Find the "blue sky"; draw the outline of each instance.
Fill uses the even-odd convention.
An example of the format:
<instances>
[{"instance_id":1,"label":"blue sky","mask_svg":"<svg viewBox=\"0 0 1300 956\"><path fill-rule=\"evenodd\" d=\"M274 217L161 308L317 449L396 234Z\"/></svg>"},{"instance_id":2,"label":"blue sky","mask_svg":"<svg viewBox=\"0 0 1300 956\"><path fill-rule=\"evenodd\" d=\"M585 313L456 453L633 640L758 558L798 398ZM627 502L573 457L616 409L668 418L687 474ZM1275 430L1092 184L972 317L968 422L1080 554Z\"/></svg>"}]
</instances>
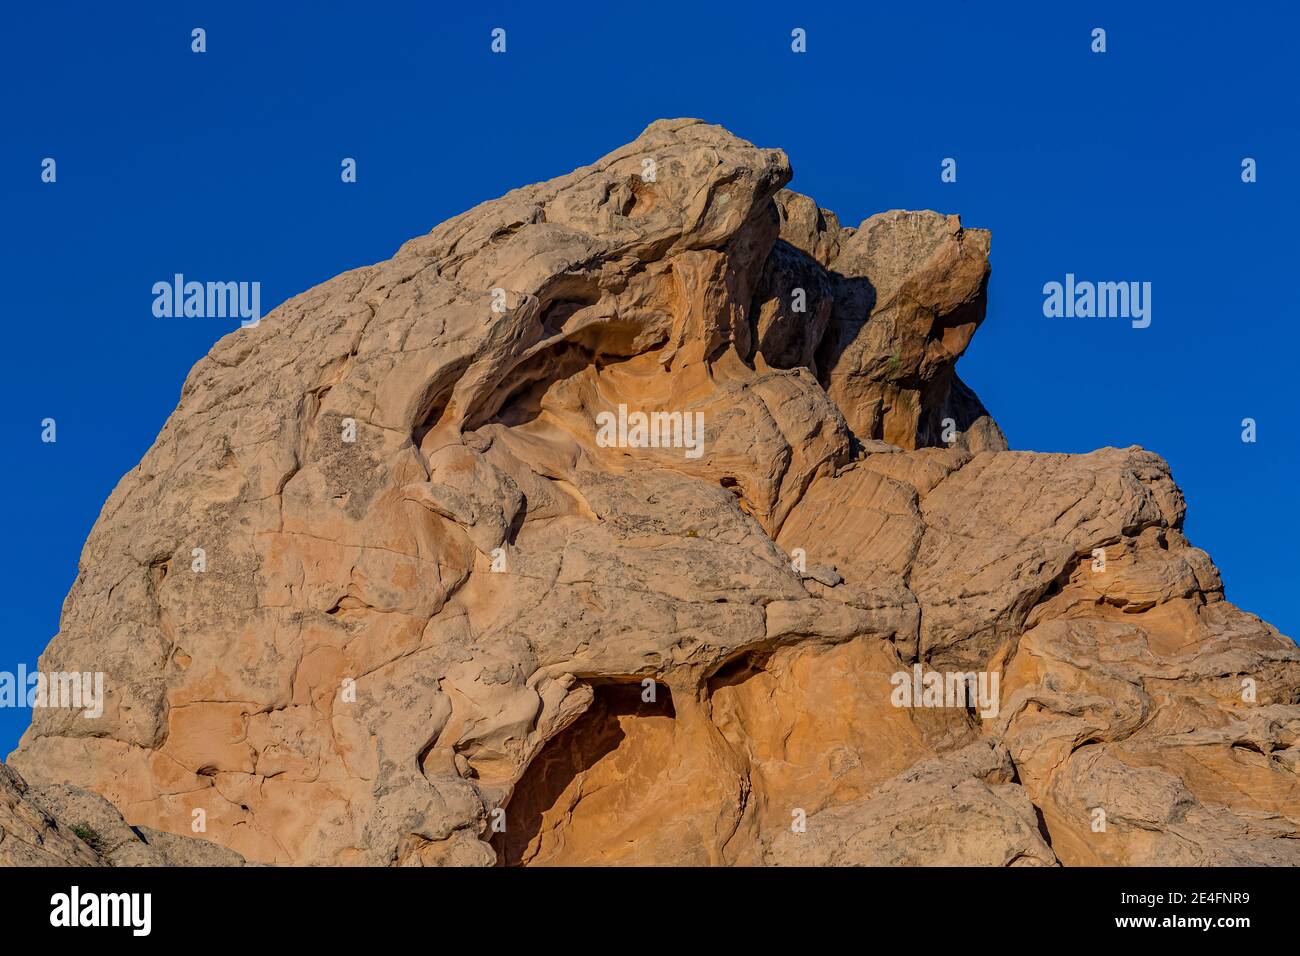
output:
<instances>
[{"instance_id":1,"label":"blue sky","mask_svg":"<svg viewBox=\"0 0 1300 956\"><path fill-rule=\"evenodd\" d=\"M237 321L153 318L151 285L174 275L262 282L263 310L346 269L388 258L402 242L481 201L587 163L632 138L655 117L701 116L763 146L783 146L796 169L793 184L851 224L886 208L937 208L994 233L989 317L959 367L1018 449L1077 452L1138 443L1167 457L1189 502L1188 537L1216 559L1232 601L1300 637L1300 612L1292 596L1300 516L1290 502L1297 462L1295 362L1288 331L1296 320L1297 95L1293 45L1300 19L1291 2L1268 0L1239 8L1121 3L730 4L136 3L129 6L56 2L10 6L0 38L0 184L8 369L0 379L0 414L9 465L0 474L11 530L0 564L11 595L0 641L0 671L30 666L54 632L85 536L116 481L139 461L174 406L187 371ZM1138 331L1122 320L1044 318L1042 285L1070 272L1084 279L1152 282L1152 326ZM14 745L30 714L0 709L0 755ZM358 159L358 182L340 183L342 157ZM507 54L489 52L492 28L507 29ZM190 52L191 28L207 29L207 53ZM1242 158L1258 160L1258 183L1241 183ZM57 419L58 443L40 442L40 421ZM808 53L790 52L792 28L807 30ZM1107 29L1107 53L1090 52L1092 28ZM57 159L57 183L40 182L42 158ZM940 182L942 158L957 159L957 183ZM1258 420L1258 442L1241 442L1242 418Z\"/></svg>"}]
</instances>

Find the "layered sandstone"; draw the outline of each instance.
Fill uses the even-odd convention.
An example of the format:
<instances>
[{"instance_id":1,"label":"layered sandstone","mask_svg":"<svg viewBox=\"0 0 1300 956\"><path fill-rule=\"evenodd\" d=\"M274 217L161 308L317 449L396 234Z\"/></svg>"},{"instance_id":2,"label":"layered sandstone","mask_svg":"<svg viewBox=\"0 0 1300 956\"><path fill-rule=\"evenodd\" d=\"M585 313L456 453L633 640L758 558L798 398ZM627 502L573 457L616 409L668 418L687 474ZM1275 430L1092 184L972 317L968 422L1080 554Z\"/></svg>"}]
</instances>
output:
<instances>
[{"instance_id":1,"label":"layered sandstone","mask_svg":"<svg viewBox=\"0 0 1300 956\"><path fill-rule=\"evenodd\" d=\"M1300 863L1300 652L1273 628L1227 603L1214 565L1181 534L1185 504L1162 459L1137 447L1074 455L1016 453L954 367L984 316L990 235L933 212L883 212L852 228L792 191L787 157L694 120L661 121L596 164L482 205L405 244L391 260L336 277L221 341L193 370L156 444L113 493L92 532L43 669L106 673L105 716L41 709L10 762L37 786L74 785L104 796L134 825L188 835L195 810L205 811L208 838L254 861L284 864L889 864ZM995 710L895 705L893 676L920 670L997 674ZM698 450L599 441L599 419L621 408L704 421Z\"/></svg>"}]
</instances>

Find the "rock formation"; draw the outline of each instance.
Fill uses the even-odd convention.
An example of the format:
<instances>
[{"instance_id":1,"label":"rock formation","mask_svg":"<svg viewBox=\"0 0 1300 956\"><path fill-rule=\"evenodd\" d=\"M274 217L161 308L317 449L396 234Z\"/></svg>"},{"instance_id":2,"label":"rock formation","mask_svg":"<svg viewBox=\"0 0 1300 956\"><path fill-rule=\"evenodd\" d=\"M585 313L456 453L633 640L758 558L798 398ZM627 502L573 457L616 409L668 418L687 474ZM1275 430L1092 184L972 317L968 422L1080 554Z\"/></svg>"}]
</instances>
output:
<instances>
[{"instance_id":1,"label":"rock formation","mask_svg":"<svg viewBox=\"0 0 1300 956\"><path fill-rule=\"evenodd\" d=\"M0 764L0 866L32 867L37 866L242 866L245 862L237 853L200 839L127 824L120 813L104 797L62 783L33 791L14 769Z\"/></svg>"},{"instance_id":2,"label":"rock formation","mask_svg":"<svg viewBox=\"0 0 1300 956\"><path fill-rule=\"evenodd\" d=\"M90 536L43 670L105 673L105 715L41 708L10 763L43 792L67 784L104 796L134 826L190 836L194 810L205 811L209 839L253 861L278 864L971 864L1000 865L1300 863L1300 651L1273 628L1226 602L1215 566L1181 534L1185 504L1162 459L1137 447L1074 455L1015 452L954 367L984 316L990 235L938 213L887 211L851 228L787 186L789 161L697 120L667 120L590 166L479 206L403 246L391 260L340 275L221 340L195 367L154 447L113 492ZM4 798L30 829L51 830L20 798ZM54 855L95 863L76 842L52 839Z\"/></svg>"}]
</instances>

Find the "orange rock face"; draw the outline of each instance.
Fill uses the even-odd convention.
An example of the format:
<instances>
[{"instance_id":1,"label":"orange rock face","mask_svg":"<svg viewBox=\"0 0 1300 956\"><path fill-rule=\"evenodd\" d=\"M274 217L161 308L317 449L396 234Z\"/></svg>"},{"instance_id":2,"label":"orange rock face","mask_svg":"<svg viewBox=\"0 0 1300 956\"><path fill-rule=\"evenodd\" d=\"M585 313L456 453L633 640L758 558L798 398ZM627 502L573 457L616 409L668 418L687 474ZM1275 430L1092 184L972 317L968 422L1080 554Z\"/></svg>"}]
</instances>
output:
<instances>
[{"instance_id":1,"label":"orange rock face","mask_svg":"<svg viewBox=\"0 0 1300 956\"><path fill-rule=\"evenodd\" d=\"M10 762L36 787L72 784L110 800L130 824L211 840L257 863L342 865L1300 863L1300 653L1288 638L1227 603L1214 565L1181 534L1185 504L1162 459L1137 447L1068 455L1015 452L954 366L984 317L990 235L938 213L887 211L851 228L793 191L786 157L694 120L661 121L593 165L482 205L405 244L391 260L336 277L223 340L193 370L156 444L113 493L91 535L43 669L105 673L104 716L41 709ZM46 825L11 799L33 832Z\"/></svg>"}]
</instances>

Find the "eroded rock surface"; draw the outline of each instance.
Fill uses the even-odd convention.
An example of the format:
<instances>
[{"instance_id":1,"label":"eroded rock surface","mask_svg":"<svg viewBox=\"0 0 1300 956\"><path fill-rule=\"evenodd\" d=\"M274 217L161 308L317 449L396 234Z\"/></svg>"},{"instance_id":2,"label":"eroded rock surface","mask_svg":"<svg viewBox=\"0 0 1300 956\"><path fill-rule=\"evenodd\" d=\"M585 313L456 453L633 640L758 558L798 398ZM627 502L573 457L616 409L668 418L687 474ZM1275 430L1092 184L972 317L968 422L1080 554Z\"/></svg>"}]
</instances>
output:
<instances>
[{"instance_id":1,"label":"eroded rock surface","mask_svg":"<svg viewBox=\"0 0 1300 956\"><path fill-rule=\"evenodd\" d=\"M984 316L990 235L938 213L886 211L851 229L787 186L788 159L695 120L670 120L588 167L479 206L403 246L391 260L336 277L219 342L195 367L154 447L112 494L89 538L44 669L106 673L105 715L42 708L10 762L41 788L69 784L104 796L134 826L188 835L194 810L205 811L209 838L253 861L284 864L974 864L1300 863L1300 653L1289 639L1226 602L1213 563L1181 535L1184 504L1163 460L1136 447L1073 455L1010 452L999 428L954 367ZM994 675L992 702L898 702L899 675ZM46 832L53 856L72 860L87 848L62 844L16 799L30 847ZM654 442L637 422L653 412Z\"/></svg>"},{"instance_id":2,"label":"eroded rock surface","mask_svg":"<svg viewBox=\"0 0 1300 956\"><path fill-rule=\"evenodd\" d=\"M235 852L202 839L168 833L148 827L130 827L119 812L102 796L61 783L33 790L19 774L10 767L0 763L0 866L28 867L39 866L245 866L245 860Z\"/></svg>"}]
</instances>

